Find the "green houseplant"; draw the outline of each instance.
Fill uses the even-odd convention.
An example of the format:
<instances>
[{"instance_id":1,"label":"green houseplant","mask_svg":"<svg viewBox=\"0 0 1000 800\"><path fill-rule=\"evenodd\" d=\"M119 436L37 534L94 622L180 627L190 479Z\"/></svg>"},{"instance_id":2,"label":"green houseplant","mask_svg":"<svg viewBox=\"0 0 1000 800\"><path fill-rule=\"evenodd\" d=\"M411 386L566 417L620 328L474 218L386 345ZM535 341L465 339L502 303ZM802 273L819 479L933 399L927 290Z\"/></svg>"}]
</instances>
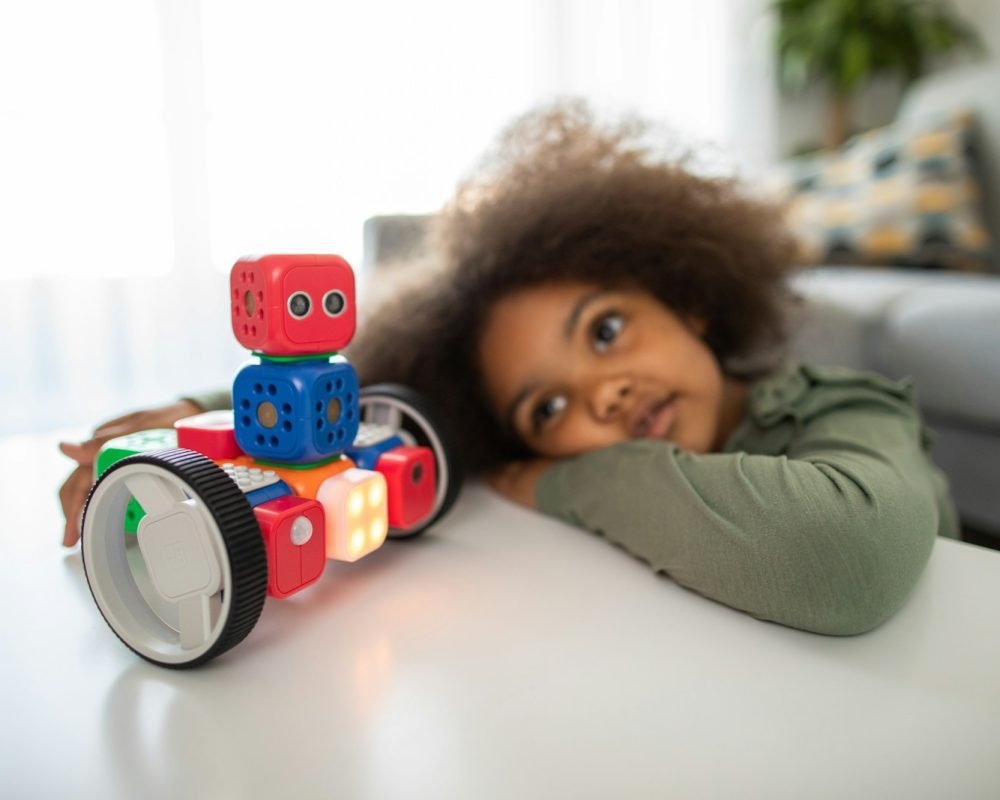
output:
<instances>
[{"instance_id":1,"label":"green houseplant","mask_svg":"<svg viewBox=\"0 0 1000 800\"><path fill-rule=\"evenodd\" d=\"M935 57L963 49L982 53L983 46L977 33L940 0L775 0L769 7L776 17L775 43L776 64L780 86L787 90L801 90L819 81L825 83L830 93L825 143L828 148L839 147L851 132L851 102L854 94L876 74L895 73L910 81L924 73Z\"/></svg>"}]
</instances>

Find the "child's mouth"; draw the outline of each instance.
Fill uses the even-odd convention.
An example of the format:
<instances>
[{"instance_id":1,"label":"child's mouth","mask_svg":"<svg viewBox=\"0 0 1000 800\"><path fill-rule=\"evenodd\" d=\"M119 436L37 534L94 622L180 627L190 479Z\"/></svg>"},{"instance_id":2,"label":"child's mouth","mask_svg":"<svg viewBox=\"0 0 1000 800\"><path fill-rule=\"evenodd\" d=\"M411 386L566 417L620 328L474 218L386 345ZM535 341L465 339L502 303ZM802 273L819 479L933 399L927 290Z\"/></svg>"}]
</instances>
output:
<instances>
[{"instance_id":1,"label":"child's mouth","mask_svg":"<svg viewBox=\"0 0 1000 800\"><path fill-rule=\"evenodd\" d=\"M639 438L649 438L660 439L665 438L673 426L675 415L675 395L671 394L666 398L653 404L641 414L634 429L634 437Z\"/></svg>"}]
</instances>

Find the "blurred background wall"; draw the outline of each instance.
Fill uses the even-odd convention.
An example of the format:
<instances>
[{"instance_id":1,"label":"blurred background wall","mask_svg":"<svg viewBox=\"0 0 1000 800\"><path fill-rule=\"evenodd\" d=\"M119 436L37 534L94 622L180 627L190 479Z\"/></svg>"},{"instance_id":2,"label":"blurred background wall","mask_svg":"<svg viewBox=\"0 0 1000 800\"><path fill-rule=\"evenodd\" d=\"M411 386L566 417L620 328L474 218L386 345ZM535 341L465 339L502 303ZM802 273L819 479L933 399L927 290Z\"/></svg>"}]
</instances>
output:
<instances>
[{"instance_id":1,"label":"blurred background wall","mask_svg":"<svg viewBox=\"0 0 1000 800\"><path fill-rule=\"evenodd\" d=\"M0 7L0 410L0 434L71 427L85 428L110 415L201 389L226 385L244 356L228 329L226 270L239 255L263 252L338 252L360 267L363 221L374 214L434 211L505 123L537 103L562 95L582 95L603 111L633 111L667 124L686 143L708 154L709 168L752 176L783 154L816 139L821 97L782 98L775 89L770 52L771 28L764 0L511 0L469 3L456 0L333 2L321 0L37 0ZM859 121L876 125L891 119L900 89L891 83L868 87L859 104ZM960 0L956 5L981 26L994 49L1000 45L1000 18L991 0ZM361 272L359 294L364 304L367 276Z\"/></svg>"}]
</instances>

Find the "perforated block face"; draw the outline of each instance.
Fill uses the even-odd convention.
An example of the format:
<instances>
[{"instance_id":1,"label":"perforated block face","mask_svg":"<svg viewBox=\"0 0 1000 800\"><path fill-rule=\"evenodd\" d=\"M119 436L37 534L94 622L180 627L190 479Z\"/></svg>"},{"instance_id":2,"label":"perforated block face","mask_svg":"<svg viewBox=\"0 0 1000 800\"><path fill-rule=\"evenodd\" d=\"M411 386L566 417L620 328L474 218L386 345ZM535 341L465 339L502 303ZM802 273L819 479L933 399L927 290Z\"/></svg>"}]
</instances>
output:
<instances>
[{"instance_id":1,"label":"perforated block face","mask_svg":"<svg viewBox=\"0 0 1000 800\"><path fill-rule=\"evenodd\" d=\"M323 460L341 452L352 443L358 428L358 382L353 367L342 358L331 362L321 360L282 363L268 362L247 365L237 374L233 387L236 440L242 450L255 458L293 463L309 463Z\"/></svg>"},{"instance_id":2,"label":"perforated block face","mask_svg":"<svg viewBox=\"0 0 1000 800\"><path fill-rule=\"evenodd\" d=\"M327 370L316 375L311 394L311 408L313 444L317 452L329 453L342 452L352 445L358 429L359 421L359 386L356 371L345 361L330 363Z\"/></svg>"},{"instance_id":3,"label":"perforated block face","mask_svg":"<svg viewBox=\"0 0 1000 800\"><path fill-rule=\"evenodd\" d=\"M239 261L233 266L230 276L231 323L234 334L238 342L243 346L252 350L261 350L267 339L267 326L272 315L268 307L275 290L266 285L264 272L258 263Z\"/></svg>"},{"instance_id":4,"label":"perforated block face","mask_svg":"<svg viewBox=\"0 0 1000 800\"><path fill-rule=\"evenodd\" d=\"M354 277L352 269L343 258L332 255L270 255L238 260L230 272L231 320L234 334L242 346L270 355L291 356L334 352L346 346L353 337L356 322Z\"/></svg>"}]
</instances>

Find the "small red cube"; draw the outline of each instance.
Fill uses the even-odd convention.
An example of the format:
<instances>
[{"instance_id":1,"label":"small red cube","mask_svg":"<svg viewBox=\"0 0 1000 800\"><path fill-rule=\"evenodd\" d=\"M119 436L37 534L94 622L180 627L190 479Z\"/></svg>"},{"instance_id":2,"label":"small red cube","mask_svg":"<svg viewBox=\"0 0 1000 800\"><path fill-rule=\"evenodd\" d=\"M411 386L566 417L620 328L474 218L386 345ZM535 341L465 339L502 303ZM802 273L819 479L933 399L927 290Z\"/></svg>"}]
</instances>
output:
<instances>
[{"instance_id":1,"label":"small red cube","mask_svg":"<svg viewBox=\"0 0 1000 800\"><path fill-rule=\"evenodd\" d=\"M436 470L433 453L428 447L399 446L382 454L376 464L376 470L386 478L388 505L388 525L397 528L409 528L426 519L433 511L436 492Z\"/></svg>"},{"instance_id":2,"label":"small red cube","mask_svg":"<svg viewBox=\"0 0 1000 800\"><path fill-rule=\"evenodd\" d=\"M213 460L236 459L244 453L237 443L234 430L234 417L232 411L220 410L206 412L182 419L174 423L177 434L177 446L194 450Z\"/></svg>"},{"instance_id":3,"label":"small red cube","mask_svg":"<svg viewBox=\"0 0 1000 800\"><path fill-rule=\"evenodd\" d=\"M346 261L337 255L269 255L239 259L230 272L231 323L236 339L246 348L269 355L284 356L311 355L339 351L351 341L355 332L356 320L354 272Z\"/></svg>"},{"instance_id":4,"label":"small red cube","mask_svg":"<svg viewBox=\"0 0 1000 800\"><path fill-rule=\"evenodd\" d=\"M284 598L314 583L322 575L326 559L325 517L322 505L318 501L291 495L285 495L257 506L253 509L263 536L268 562L268 595L278 598Z\"/></svg>"}]
</instances>

